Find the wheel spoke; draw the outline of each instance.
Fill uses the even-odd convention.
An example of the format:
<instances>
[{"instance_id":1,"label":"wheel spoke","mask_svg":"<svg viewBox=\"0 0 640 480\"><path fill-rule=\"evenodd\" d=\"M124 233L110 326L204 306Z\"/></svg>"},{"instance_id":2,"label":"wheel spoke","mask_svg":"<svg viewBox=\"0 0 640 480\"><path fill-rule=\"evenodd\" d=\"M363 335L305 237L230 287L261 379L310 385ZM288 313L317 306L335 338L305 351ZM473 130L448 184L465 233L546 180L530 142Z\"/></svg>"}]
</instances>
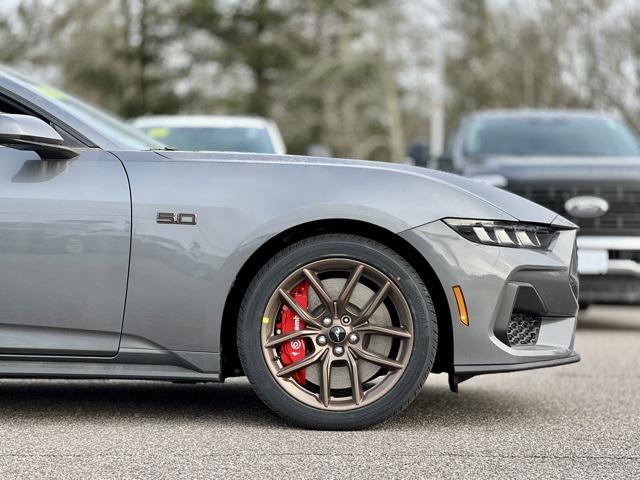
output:
<instances>
[{"instance_id":1,"label":"wheel spoke","mask_svg":"<svg viewBox=\"0 0 640 480\"><path fill-rule=\"evenodd\" d=\"M347 356L347 364L349 369L351 386L352 392L352 397L355 404L358 405L361 403L363 394L362 386L360 382L357 361L357 359L349 349Z\"/></svg>"},{"instance_id":2,"label":"wheel spoke","mask_svg":"<svg viewBox=\"0 0 640 480\"><path fill-rule=\"evenodd\" d=\"M370 299L364 307L359 315L353 322L354 327L363 323L367 321L375 312L379 307L386 297L391 287L391 282L386 282Z\"/></svg>"},{"instance_id":3,"label":"wheel spoke","mask_svg":"<svg viewBox=\"0 0 640 480\"><path fill-rule=\"evenodd\" d=\"M281 344L288 341L293 340L297 338L311 335L318 332L316 330L302 329L303 330L294 331L289 333L271 336L265 343L265 348L271 348Z\"/></svg>"},{"instance_id":4,"label":"wheel spoke","mask_svg":"<svg viewBox=\"0 0 640 480\"><path fill-rule=\"evenodd\" d=\"M329 406L331 395L331 379L332 361L331 356L327 354L323 361L321 373L320 398L321 401L325 407Z\"/></svg>"},{"instance_id":5,"label":"wheel spoke","mask_svg":"<svg viewBox=\"0 0 640 480\"><path fill-rule=\"evenodd\" d=\"M314 318L295 301L287 292L282 289L279 289L278 292L280 296L284 301L287 305L290 308L306 323L312 326L317 328L321 328L321 325L316 318Z\"/></svg>"},{"instance_id":6,"label":"wheel spoke","mask_svg":"<svg viewBox=\"0 0 640 480\"><path fill-rule=\"evenodd\" d=\"M303 272L306 278L318 296L328 313L333 311L333 301L332 299L324 288L321 281L315 272L309 269L304 269Z\"/></svg>"},{"instance_id":7,"label":"wheel spoke","mask_svg":"<svg viewBox=\"0 0 640 480\"><path fill-rule=\"evenodd\" d=\"M323 350L319 350L308 356L281 369L277 373L277 377L287 377L299 370L308 366L314 363L328 353L327 349Z\"/></svg>"},{"instance_id":8,"label":"wheel spoke","mask_svg":"<svg viewBox=\"0 0 640 480\"><path fill-rule=\"evenodd\" d=\"M387 369L388 370L397 370L402 368L402 364L399 362L379 355L379 354L363 350L357 347L351 347L356 356L359 358Z\"/></svg>"},{"instance_id":9,"label":"wheel spoke","mask_svg":"<svg viewBox=\"0 0 640 480\"><path fill-rule=\"evenodd\" d=\"M259 327L261 350L270 374L284 392L300 403L312 408L327 412L355 411L376 402L392 391L399 382L415 348L424 348L413 328L414 321L411 305L394 278L364 261L345 257L340 251L333 257L327 256L301 264L273 289L262 314L262 321L255 324ZM390 351L378 349L371 342L389 342ZM337 375L342 368L346 376L342 385L336 387ZM291 322L292 317L298 329L286 328L278 322ZM288 345L302 343L309 348L289 350ZM338 335L337 328L329 335L331 329L339 324L344 330L344 335ZM374 377L363 377L365 369L373 369Z\"/></svg>"},{"instance_id":10,"label":"wheel spoke","mask_svg":"<svg viewBox=\"0 0 640 480\"><path fill-rule=\"evenodd\" d=\"M390 327L381 326L372 324L366 324L359 327L356 327L353 329L359 332L368 333L385 336L389 336L399 338L411 338L412 336L410 332L402 328Z\"/></svg>"},{"instance_id":11,"label":"wheel spoke","mask_svg":"<svg viewBox=\"0 0 640 480\"><path fill-rule=\"evenodd\" d=\"M364 265L360 264L353 270L345 283L341 292L338 298L338 307L342 312L346 312L346 307L361 277L364 270Z\"/></svg>"}]
</instances>

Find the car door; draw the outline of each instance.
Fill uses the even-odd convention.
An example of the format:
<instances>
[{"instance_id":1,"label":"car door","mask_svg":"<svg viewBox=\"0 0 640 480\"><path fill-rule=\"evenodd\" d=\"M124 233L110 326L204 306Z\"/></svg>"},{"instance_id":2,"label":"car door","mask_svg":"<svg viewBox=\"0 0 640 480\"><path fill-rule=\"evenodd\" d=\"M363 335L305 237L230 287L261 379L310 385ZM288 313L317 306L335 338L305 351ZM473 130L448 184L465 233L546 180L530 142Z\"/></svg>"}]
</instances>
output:
<instances>
[{"instance_id":1,"label":"car door","mask_svg":"<svg viewBox=\"0 0 640 480\"><path fill-rule=\"evenodd\" d=\"M43 161L36 153L0 147L0 354L113 356L118 350L123 320L129 261L131 221L130 193L126 174L120 161L110 153L97 149L83 149L75 159L60 161Z\"/></svg>"}]
</instances>

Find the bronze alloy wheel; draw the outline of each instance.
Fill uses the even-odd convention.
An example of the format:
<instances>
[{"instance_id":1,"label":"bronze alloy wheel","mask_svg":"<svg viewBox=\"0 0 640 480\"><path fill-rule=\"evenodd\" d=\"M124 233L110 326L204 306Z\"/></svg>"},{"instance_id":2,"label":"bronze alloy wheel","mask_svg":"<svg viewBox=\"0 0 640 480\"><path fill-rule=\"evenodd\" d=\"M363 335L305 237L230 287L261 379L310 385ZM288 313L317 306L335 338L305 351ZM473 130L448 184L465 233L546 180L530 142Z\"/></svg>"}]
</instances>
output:
<instances>
[{"instance_id":1,"label":"bronze alloy wheel","mask_svg":"<svg viewBox=\"0 0 640 480\"><path fill-rule=\"evenodd\" d=\"M404 296L392 279L377 269L363 262L345 258L329 258L312 262L294 271L279 284L269 299L262 318L261 341L263 354L269 370L277 382L286 392L299 401L314 408L335 411L353 410L369 404L380 398L397 383L410 359L414 341L414 329L411 311ZM305 327L283 334L278 329L278 320L284 304L292 310ZM284 365L280 352L283 345L293 341L304 342L305 357ZM301 307L289 292L302 283L309 285L309 303L306 309ZM307 378L303 383L296 379L296 372L304 371Z\"/></svg>"}]
</instances>

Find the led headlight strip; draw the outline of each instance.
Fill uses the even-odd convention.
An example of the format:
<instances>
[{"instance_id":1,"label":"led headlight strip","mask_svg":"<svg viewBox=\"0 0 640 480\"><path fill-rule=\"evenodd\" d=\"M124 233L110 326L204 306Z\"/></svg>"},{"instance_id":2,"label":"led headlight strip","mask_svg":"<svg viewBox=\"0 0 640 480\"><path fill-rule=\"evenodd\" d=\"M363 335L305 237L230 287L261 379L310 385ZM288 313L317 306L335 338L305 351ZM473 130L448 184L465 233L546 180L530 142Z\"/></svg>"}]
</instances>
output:
<instances>
[{"instance_id":1,"label":"led headlight strip","mask_svg":"<svg viewBox=\"0 0 640 480\"><path fill-rule=\"evenodd\" d=\"M466 219L454 219L448 218L443 221L462 236L471 241L482 244L517 248L548 249L558 230L550 226L518 222Z\"/></svg>"}]
</instances>

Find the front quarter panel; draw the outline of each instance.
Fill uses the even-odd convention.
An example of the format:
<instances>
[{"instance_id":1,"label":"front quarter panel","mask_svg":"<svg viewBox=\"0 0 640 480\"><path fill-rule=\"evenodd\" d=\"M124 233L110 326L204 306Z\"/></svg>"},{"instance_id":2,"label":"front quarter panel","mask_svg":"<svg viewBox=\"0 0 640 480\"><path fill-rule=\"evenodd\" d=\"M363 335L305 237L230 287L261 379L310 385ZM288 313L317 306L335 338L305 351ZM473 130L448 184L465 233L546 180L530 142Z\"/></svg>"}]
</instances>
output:
<instances>
[{"instance_id":1,"label":"front quarter panel","mask_svg":"<svg viewBox=\"0 0 640 480\"><path fill-rule=\"evenodd\" d=\"M473 199L442 182L430 182L420 175L407 175L388 169L363 168L358 162L335 165L309 162L287 161L286 157L273 160L220 154L184 154L179 158L168 159L154 152L115 152L122 160L130 180L132 195L133 223L131 266L122 347L197 352L219 352L220 324L227 295L241 267L254 252L269 239L288 228L316 220L331 219L354 219L374 224L393 232L400 232L454 213L484 218L513 219L508 215L485 202ZM156 218L159 212L197 214L197 225L158 224Z\"/></svg>"}]
</instances>

